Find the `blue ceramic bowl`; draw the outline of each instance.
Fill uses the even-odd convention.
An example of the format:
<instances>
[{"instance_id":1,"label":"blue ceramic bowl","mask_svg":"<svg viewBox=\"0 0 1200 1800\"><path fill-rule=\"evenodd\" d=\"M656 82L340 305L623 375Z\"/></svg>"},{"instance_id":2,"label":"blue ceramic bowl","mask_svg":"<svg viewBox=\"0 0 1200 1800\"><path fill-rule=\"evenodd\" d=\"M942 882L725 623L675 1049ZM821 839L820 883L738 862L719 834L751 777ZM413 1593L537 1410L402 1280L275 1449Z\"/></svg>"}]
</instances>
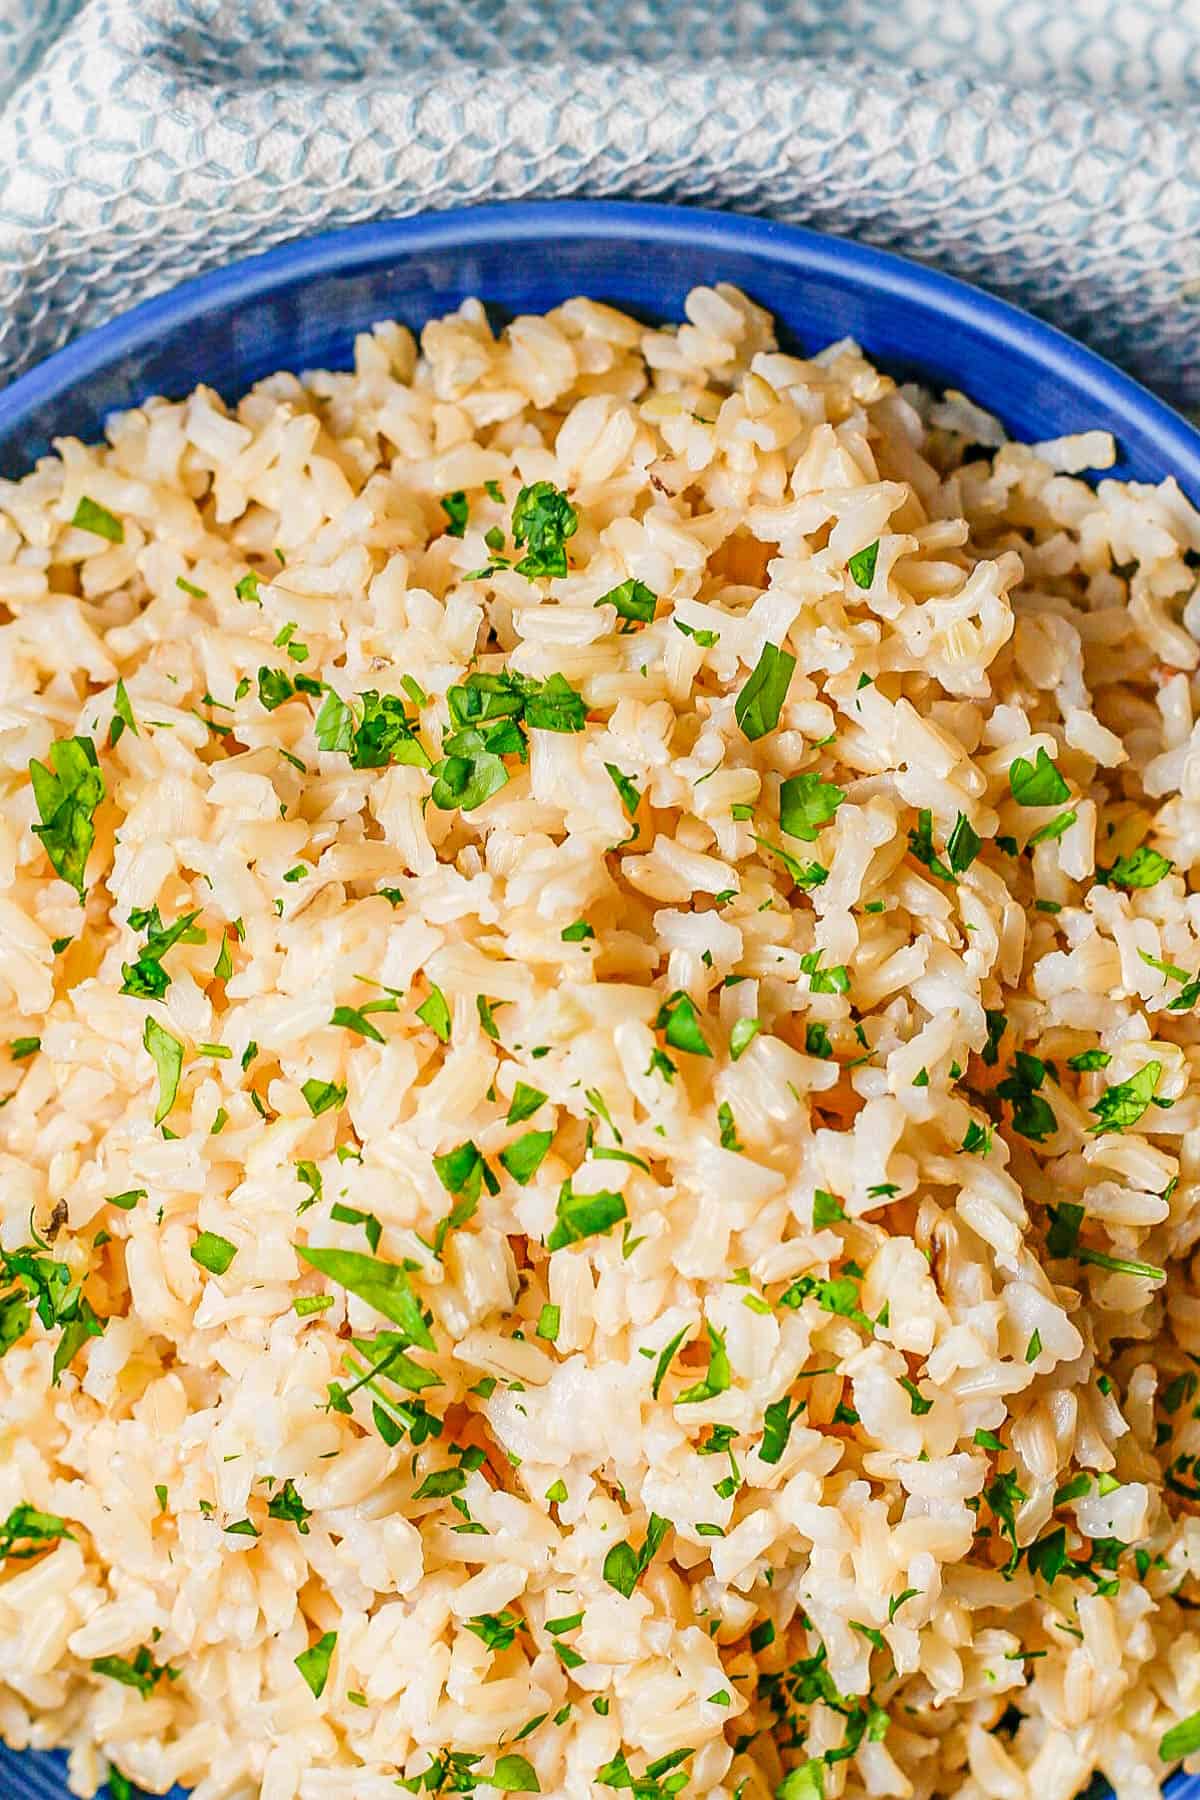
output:
<instances>
[{"instance_id":1,"label":"blue ceramic bowl","mask_svg":"<svg viewBox=\"0 0 1200 1800\"><path fill-rule=\"evenodd\" d=\"M296 242L183 285L82 338L0 393L0 476L18 476L61 435L98 438L108 414L156 394L180 396L202 381L232 400L270 371L349 365L354 335L379 319L397 318L414 328L477 294L502 316L546 309L577 293L606 300L650 320L678 319L689 287L724 280L738 285L776 314L788 345L808 352L850 334L889 372L960 389L1001 417L1013 435L1033 440L1097 428L1113 431L1119 447L1118 475L1154 482L1174 473L1191 498L1200 503L1200 433L1138 384L1052 327L947 276L859 244L757 219L687 209L608 202L552 202L503 205L379 223ZM0 1748L0 1800L66 1800L61 1757L12 1754ZM1200 1779L1175 1778L1171 1800L1200 1800Z\"/></svg>"}]
</instances>

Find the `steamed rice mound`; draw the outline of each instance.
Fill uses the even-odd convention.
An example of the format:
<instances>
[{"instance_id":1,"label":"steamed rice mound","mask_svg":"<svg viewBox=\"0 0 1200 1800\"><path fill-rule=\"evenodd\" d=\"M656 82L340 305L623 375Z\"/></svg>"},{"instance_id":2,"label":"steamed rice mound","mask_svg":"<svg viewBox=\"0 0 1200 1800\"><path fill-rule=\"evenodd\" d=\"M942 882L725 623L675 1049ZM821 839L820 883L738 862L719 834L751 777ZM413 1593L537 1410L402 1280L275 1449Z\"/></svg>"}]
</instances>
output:
<instances>
[{"instance_id":1,"label":"steamed rice mound","mask_svg":"<svg viewBox=\"0 0 1200 1800\"><path fill-rule=\"evenodd\" d=\"M1178 489L1078 478L1114 460L1105 434L1022 447L966 399L899 388L845 341L806 361L779 353L764 311L725 285L693 292L682 327L657 331L582 298L494 335L476 302L412 335L389 323L358 339L353 374L274 375L230 410L209 390L121 415L99 449L66 440L23 481L0 483L0 1038L0 1732L14 1746L70 1745L72 1790L193 1787L198 1800L394 1800L397 1791L829 1799L1071 1800L1100 1770L1123 1800L1147 1800L1200 1737L1199 1308L1190 1262L1200 1228L1200 898L1188 885L1200 855L1199 517Z\"/></svg>"}]
</instances>

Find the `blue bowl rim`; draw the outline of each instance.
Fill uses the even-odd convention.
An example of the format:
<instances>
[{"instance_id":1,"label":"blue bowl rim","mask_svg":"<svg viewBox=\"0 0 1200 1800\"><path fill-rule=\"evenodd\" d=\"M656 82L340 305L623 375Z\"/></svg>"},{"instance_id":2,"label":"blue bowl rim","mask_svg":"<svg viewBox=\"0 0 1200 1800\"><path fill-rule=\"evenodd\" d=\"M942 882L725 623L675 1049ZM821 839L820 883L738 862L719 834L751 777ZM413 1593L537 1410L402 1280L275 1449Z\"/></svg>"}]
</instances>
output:
<instances>
[{"instance_id":1,"label":"blue bowl rim","mask_svg":"<svg viewBox=\"0 0 1200 1800\"><path fill-rule=\"evenodd\" d=\"M555 237L606 236L619 242L644 240L735 249L829 277L850 275L861 289L920 306L935 305L955 322L1025 357L1111 414L1114 436L1130 424L1157 442L1187 490L1200 499L1200 431L1134 378L1044 320L957 277L889 251L807 228L736 212L619 200L556 200L495 203L381 220L297 238L180 283L88 331L0 390L0 436L15 429L26 415L162 333L203 316L224 302L246 302L278 284L376 263L382 254L468 248L502 234L514 245ZM1173 1800L1200 1800L1200 1778L1178 1769L1164 1785Z\"/></svg>"},{"instance_id":2,"label":"blue bowl rim","mask_svg":"<svg viewBox=\"0 0 1200 1800\"><path fill-rule=\"evenodd\" d=\"M174 286L82 335L0 390L0 437L19 427L28 414L164 333L198 319L223 303L246 302L278 285L328 273L350 274L386 255L469 248L501 236L515 247L540 240L602 236L620 242L655 241L746 253L821 277L853 281L859 289L925 309L934 308L961 327L1009 350L1081 395L1110 419L1117 439L1129 427L1155 442L1187 492L1200 501L1200 431L1137 380L1047 322L954 276L895 253L803 227L729 211L617 200L509 201L380 220L291 240Z\"/></svg>"}]
</instances>

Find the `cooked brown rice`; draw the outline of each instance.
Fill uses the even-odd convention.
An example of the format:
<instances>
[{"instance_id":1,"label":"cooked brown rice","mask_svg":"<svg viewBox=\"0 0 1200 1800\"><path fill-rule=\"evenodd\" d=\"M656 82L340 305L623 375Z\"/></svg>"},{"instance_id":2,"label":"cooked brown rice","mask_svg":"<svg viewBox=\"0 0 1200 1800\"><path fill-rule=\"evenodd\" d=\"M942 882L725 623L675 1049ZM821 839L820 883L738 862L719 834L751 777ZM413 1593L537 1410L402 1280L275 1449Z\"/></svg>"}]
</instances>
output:
<instances>
[{"instance_id":1,"label":"cooked brown rice","mask_svg":"<svg viewBox=\"0 0 1200 1800\"><path fill-rule=\"evenodd\" d=\"M777 352L769 315L728 286L694 291L682 328L656 331L583 298L493 335L477 302L411 336L389 323L358 339L353 374L274 375L230 410L209 390L119 416L102 448L69 441L1 495L0 1034L9 1043L0 1142L0 1732L12 1745L70 1745L73 1791L92 1796L110 1768L156 1794L181 1781L201 1800L383 1800L399 1791L641 1796L1069 1800L1100 1770L1123 1800L1147 1800L1199 1736L1200 1304L1190 1266L1200 1229L1200 729L1200 517L1178 489L1078 478L1114 460L1105 433L1021 446L967 399L899 388L845 341L806 361Z\"/></svg>"}]
</instances>

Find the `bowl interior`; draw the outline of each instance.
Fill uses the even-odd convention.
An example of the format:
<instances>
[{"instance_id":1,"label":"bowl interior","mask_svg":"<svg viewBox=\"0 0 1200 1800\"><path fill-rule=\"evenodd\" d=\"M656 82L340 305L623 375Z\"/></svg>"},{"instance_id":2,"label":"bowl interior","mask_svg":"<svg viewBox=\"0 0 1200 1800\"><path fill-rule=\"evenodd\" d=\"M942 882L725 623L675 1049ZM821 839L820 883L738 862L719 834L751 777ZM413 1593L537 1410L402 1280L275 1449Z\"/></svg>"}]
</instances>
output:
<instances>
[{"instance_id":1,"label":"bowl interior","mask_svg":"<svg viewBox=\"0 0 1200 1800\"><path fill-rule=\"evenodd\" d=\"M0 393L0 476L17 478L61 435L99 438L107 415L158 393L178 398L203 381L231 400L273 370L349 366L355 335L378 320L397 318L414 329L476 295L501 317L544 310L582 293L655 321L681 319L685 295L693 285L731 281L777 315L785 347L810 352L849 334L892 374L963 391L999 416L1015 436L1036 440L1099 427L1117 435L1120 475L1154 482L1174 473L1192 498L1200 501L1200 434L1138 385L1052 328L959 282L886 253L770 222L675 208L584 202L499 206L367 226L283 247L177 289L91 334ZM0 1793L8 1800L65 1800L64 1758L15 1754L0 1747ZM1174 1800L1200 1793L1200 1784L1182 1777L1170 1785Z\"/></svg>"},{"instance_id":2,"label":"bowl interior","mask_svg":"<svg viewBox=\"0 0 1200 1800\"><path fill-rule=\"evenodd\" d=\"M1014 435L1034 439L1100 427L1117 433L1122 475L1157 481L1173 471L1189 493L1200 496L1200 436L1161 401L1051 327L948 277L880 251L771 222L685 209L612 203L570 202L497 206L376 224L289 245L185 285L84 338L0 394L0 475L16 477L61 434L98 438L107 415L156 393L177 397L203 381L231 400L276 368L347 367L355 334L380 319L397 318L414 328L477 294L500 316L544 310L580 292L654 320L681 318L685 295L693 285L728 280L776 314L786 347L810 351L849 334L892 373L962 390L1000 416Z\"/></svg>"}]
</instances>

